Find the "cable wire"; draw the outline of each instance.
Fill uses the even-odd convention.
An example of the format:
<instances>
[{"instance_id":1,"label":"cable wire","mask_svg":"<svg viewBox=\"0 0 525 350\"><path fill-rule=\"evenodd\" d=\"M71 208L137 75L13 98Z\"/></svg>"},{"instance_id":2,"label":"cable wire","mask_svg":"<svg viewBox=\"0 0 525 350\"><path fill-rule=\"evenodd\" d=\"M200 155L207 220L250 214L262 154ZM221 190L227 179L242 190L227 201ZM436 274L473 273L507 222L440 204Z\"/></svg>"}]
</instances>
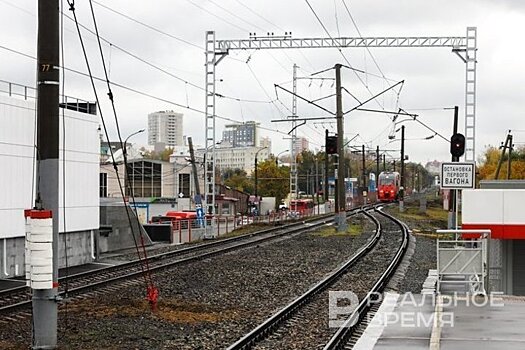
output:
<instances>
[{"instance_id":1,"label":"cable wire","mask_svg":"<svg viewBox=\"0 0 525 350\"><path fill-rule=\"evenodd\" d=\"M113 86L154 100L162 102L191 111L201 114L205 114L205 112L196 108L179 103L165 98L159 97L137 89L118 83L114 81L110 81ZM102 78L91 75L90 74L66 67L60 67L65 70L100 82L106 82L106 80ZM30 55L16 50L5 47L0 45L0 49L4 49L31 59L36 61L36 57ZM219 119L242 125L245 122L231 118L215 114L215 117ZM276 129L272 129L267 127L259 126L260 129L262 129L273 132L288 136L288 134L282 131ZM267 102L273 104L277 102L283 103L277 99L274 99ZM245 102L241 98L240 102ZM283 104L286 109L287 107Z\"/></svg>"},{"instance_id":2,"label":"cable wire","mask_svg":"<svg viewBox=\"0 0 525 350\"><path fill-rule=\"evenodd\" d=\"M95 32L79 22L80 27L98 38L105 43L110 46L137 60L154 69L175 79L202 91L205 91L205 88L180 77L154 64L132 52L120 46L115 44L110 41L99 35L97 36ZM245 100L240 98L228 96L217 93L214 93L217 97L252 103L271 103L271 101L251 100ZM74 22L74 19L66 14L64 14L65 17Z\"/></svg>"},{"instance_id":3,"label":"cable wire","mask_svg":"<svg viewBox=\"0 0 525 350\"><path fill-rule=\"evenodd\" d=\"M147 286L147 293L148 299L152 305L152 309L156 307L158 292L157 288L155 286L150 270L144 240L144 236L141 229L141 224L138 217L137 208L132 186L128 182L128 190L131 196L133 206L135 210L135 216L141 242L143 258L142 261L146 268L141 270L145 275L145 279ZM99 48L103 68L106 80L108 90L107 94L112 106L118 138L122 148L123 149L125 174L127 174L128 166L126 156L126 147L128 146L123 143L120 131L119 122L114 101L114 98L109 79L105 62L96 19L93 7L92 0L89 0L90 7L95 31ZM134 235L132 222L130 220L130 228L133 236ZM136 245L138 258L141 259L141 257L137 246ZM123 200L126 200L123 195ZM110 141L108 137L108 142Z\"/></svg>"},{"instance_id":4,"label":"cable wire","mask_svg":"<svg viewBox=\"0 0 525 350\"><path fill-rule=\"evenodd\" d=\"M358 34L362 40L363 36L357 25L357 24L352 15L345 1L346 0L342 0L342 2ZM381 69L373 54L368 46L365 46L365 47L372 59L375 65L382 76L387 82L388 85L389 83L389 79L387 79L385 75Z\"/></svg>"},{"instance_id":5,"label":"cable wire","mask_svg":"<svg viewBox=\"0 0 525 350\"><path fill-rule=\"evenodd\" d=\"M66 302L65 305L65 330L68 331L68 302L67 302L69 290L69 270L68 253L67 232L66 209L66 128L65 111L67 107L66 105L67 101L65 95L66 77L65 72L62 68L62 102L63 106L62 111L62 182L62 207L64 242L65 268L65 285L64 289ZM60 0L61 15L60 26L61 57L62 61L60 65L64 65L65 60L64 47L64 21L63 14L64 0Z\"/></svg>"},{"instance_id":6,"label":"cable wire","mask_svg":"<svg viewBox=\"0 0 525 350\"><path fill-rule=\"evenodd\" d=\"M341 48L337 48L343 58L350 67L358 79L363 85L369 93L373 96L372 92L368 86L358 74L354 69L352 65L343 53ZM310 1L306 0L305 1L316 18L322 27L329 37L333 40L333 38L328 30L309 2ZM379 103L379 101L375 100L374 100L380 107L384 109L384 106ZM367 73L365 72L365 74L369 74Z\"/></svg>"},{"instance_id":7,"label":"cable wire","mask_svg":"<svg viewBox=\"0 0 525 350\"><path fill-rule=\"evenodd\" d=\"M205 48L201 46L195 44L186 40L166 32L146 23L136 19L112 8L95 0L93 0L93 3L107 10L125 18L140 25L158 33L166 36L173 39L190 46L197 48L201 50L205 50Z\"/></svg>"},{"instance_id":8,"label":"cable wire","mask_svg":"<svg viewBox=\"0 0 525 350\"><path fill-rule=\"evenodd\" d=\"M77 20L74 2L70 2L70 0L67 0L74 17L75 22L78 35L89 76L90 76L90 80L97 104L99 107L100 116L106 138L109 141L110 140L107 127L100 104L97 91L94 80L92 74L86 50L80 29L80 26ZM125 194L123 188L122 183L115 160L113 149L109 147L110 152L113 162L116 175L118 180L118 184L123 201L125 202ZM125 205L128 222L130 226L135 247L140 260L140 254L139 254L137 241L135 235L133 231L133 227L129 211ZM141 271L144 273L144 267L141 263ZM148 284L147 276L144 274L145 281Z\"/></svg>"}]
</instances>

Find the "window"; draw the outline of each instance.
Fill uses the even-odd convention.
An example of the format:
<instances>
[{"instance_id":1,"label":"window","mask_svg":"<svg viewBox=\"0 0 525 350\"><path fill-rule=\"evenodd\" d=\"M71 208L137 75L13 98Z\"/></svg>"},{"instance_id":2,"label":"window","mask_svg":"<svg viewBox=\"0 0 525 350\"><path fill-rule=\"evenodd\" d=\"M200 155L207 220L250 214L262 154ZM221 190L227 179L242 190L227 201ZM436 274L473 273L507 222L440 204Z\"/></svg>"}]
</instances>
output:
<instances>
[{"instance_id":1,"label":"window","mask_svg":"<svg viewBox=\"0 0 525 350\"><path fill-rule=\"evenodd\" d=\"M135 162L129 163L127 169L126 190L126 194L138 197L160 197L162 192L162 181L161 164L154 163L146 161ZM130 192L130 187L132 188L133 192Z\"/></svg>"},{"instance_id":2,"label":"window","mask_svg":"<svg viewBox=\"0 0 525 350\"><path fill-rule=\"evenodd\" d=\"M104 198L108 196L107 193L107 173L100 173L99 182L99 197Z\"/></svg>"},{"instance_id":3,"label":"window","mask_svg":"<svg viewBox=\"0 0 525 350\"><path fill-rule=\"evenodd\" d=\"M181 192L184 196L185 197L189 197L190 195L190 174L179 174L179 187L178 191L179 195Z\"/></svg>"}]
</instances>

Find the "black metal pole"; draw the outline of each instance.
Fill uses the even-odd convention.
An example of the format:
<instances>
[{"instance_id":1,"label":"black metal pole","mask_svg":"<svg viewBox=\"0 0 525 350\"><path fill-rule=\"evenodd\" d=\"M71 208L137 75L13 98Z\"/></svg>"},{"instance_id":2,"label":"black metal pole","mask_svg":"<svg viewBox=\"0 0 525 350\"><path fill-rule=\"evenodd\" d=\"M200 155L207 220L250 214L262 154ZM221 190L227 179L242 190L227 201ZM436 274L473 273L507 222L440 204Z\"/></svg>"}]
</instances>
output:
<instances>
[{"instance_id":1,"label":"black metal pole","mask_svg":"<svg viewBox=\"0 0 525 350\"><path fill-rule=\"evenodd\" d=\"M346 231L347 224L346 221L346 202L344 176L344 128L343 113L342 100L341 77L341 64L335 64L336 80L336 109L337 131L338 135L337 142L338 166L337 179L337 186L338 200L336 203L336 214L338 225L338 232Z\"/></svg>"},{"instance_id":2,"label":"black metal pole","mask_svg":"<svg viewBox=\"0 0 525 350\"><path fill-rule=\"evenodd\" d=\"M450 229L455 229L457 224L455 221L456 202L455 197L455 190L451 189L449 193L449 202L448 225ZM455 106L454 110L453 131L454 136L458 131L458 123L459 107ZM459 162L459 158L452 155L451 159L453 163L454 162Z\"/></svg>"},{"instance_id":3,"label":"black metal pole","mask_svg":"<svg viewBox=\"0 0 525 350\"><path fill-rule=\"evenodd\" d=\"M386 171L386 156L387 155L383 154L383 171Z\"/></svg>"},{"instance_id":4,"label":"black metal pole","mask_svg":"<svg viewBox=\"0 0 525 350\"><path fill-rule=\"evenodd\" d=\"M33 289L32 297L33 315L33 330L32 349L56 348L57 342L58 264L59 251L58 247L59 239L59 143L60 136L59 124L59 0L39 0L38 5L38 32L37 55L37 89L38 93L37 104L37 169L38 175L36 208L51 211L53 231L52 240L52 285L47 289Z\"/></svg>"},{"instance_id":5,"label":"black metal pole","mask_svg":"<svg viewBox=\"0 0 525 350\"><path fill-rule=\"evenodd\" d=\"M329 171L329 155L326 149L325 150L325 157L324 162L325 166L324 173L324 199L326 203L329 199L329 189L328 180L329 174L328 169ZM328 136L328 131L329 130L325 129L325 141Z\"/></svg>"},{"instance_id":6,"label":"black metal pole","mask_svg":"<svg viewBox=\"0 0 525 350\"><path fill-rule=\"evenodd\" d=\"M401 186L399 198L400 207L400 211L404 211L404 206L405 182L405 169L404 165L405 151L404 147L405 135L405 127L406 126L402 125L401 130L401 171L400 175L401 179Z\"/></svg>"}]
</instances>

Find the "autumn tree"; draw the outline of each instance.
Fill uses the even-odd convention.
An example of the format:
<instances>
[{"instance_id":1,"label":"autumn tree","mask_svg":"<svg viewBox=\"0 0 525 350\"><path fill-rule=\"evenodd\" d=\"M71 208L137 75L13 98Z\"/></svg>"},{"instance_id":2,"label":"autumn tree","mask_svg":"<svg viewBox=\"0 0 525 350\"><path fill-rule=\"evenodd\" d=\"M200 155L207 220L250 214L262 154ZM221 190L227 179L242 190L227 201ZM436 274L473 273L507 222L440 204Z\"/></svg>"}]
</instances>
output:
<instances>
[{"instance_id":1,"label":"autumn tree","mask_svg":"<svg viewBox=\"0 0 525 350\"><path fill-rule=\"evenodd\" d=\"M169 161L170 155L173 154L174 148L170 147L166 148L160 152L151 151L144 149L146 148L141 148L142 153L144 159L158 160L165 161Z\"/></svg>"},{"instance_id":2,"label":"autumn tree","mask_svg":"<svg viewBox=\"0 0 525 350\"><path fill-rule=\"evenodd\" d=\"M479 179L484 180L495 179L496 172L498 163L502 155L502 151L492 146L488 146L486 149L484 154L478 162ZM511 179L525 179L525 147L520 147L512 151L511 156ZM499 179L507 179L507 169L509 156L507 151L502 162L499 175Z\"/></svg>"},{"instance_id":3,"label":"autumn tree","mask_svg":"<svg viewBox=\"0 0 525 350\"><path fill-rule=\"evenodd\" d=\"M225 169L222 173L222 177L224 181L224 185L231 187L240 191L248 192L249 193L253 193L254 187L254 181L247 177L246 171L239 169Z\"/></svg>"},{"instance_id":4,"label":"autumn tree","mask_svg":"<svg viewBox=\"0 0 525 350\"><path fill-rule=\"evenodd\" d=\"M274 159L271 158L259 163L258 164L258 195L265 197L276 197L276 206L289 194L289 183L290 169L286 166L277 166Z\"/></svg>"}]
</instances>

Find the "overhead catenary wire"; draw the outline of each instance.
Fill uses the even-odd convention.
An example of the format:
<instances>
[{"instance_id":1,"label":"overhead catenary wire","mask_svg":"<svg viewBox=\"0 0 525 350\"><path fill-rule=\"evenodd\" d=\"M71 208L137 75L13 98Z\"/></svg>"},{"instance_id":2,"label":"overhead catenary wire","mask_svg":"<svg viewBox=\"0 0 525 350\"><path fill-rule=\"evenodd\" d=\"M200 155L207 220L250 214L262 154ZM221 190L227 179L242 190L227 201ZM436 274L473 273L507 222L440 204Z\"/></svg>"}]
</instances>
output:
<instances>
[{"instance_id":1,"label":"overhead catenary wire","mask_svg":"<svg viewBox=\"0 0 525 350\"><path fill-rule=\"evenodd\" d=\"M111 80L111 84L116 87L153 99L163 102L198 113L204 114L204 111L194 108L190 106L179 103L144 92L115 82ZM35 57L13 49L2 46L0 48L4 49L31 59L36 61ZM270 128L262 126L259 126L259 128L265 130L288 136L287 133L280 130ZM241 121L219 115L216 115L217 118L227 121L239 124L243 124L243 122ZM66 67L62 67L63 69L74 73L83 76L90 77L90 75L80 71ZM269 101L272 103L279 102L284 108L290 111L288 107L280 100L276 99L276 100ZM95 76L92 76L93 79L102 82L106 82L106 80ZM260 81L258 81L264 92L265 90ZM244 101L241 99L235 99L238 101ZM281 114L282 116L282 111L277 107ZM258 79L255 74L256 80Z\"/></svg>"},{"instance_id":2,"label":"overhead catenary wire","mask_svg":"<svg viewBox=\"0 0 525 350\"><path fill-rule=\"evenodd\" d=\"M176 75L154 64L132 52L110 41L99 35L98 38L105 43L131 57L160 72L186 84L202 91L206 91L204 87L191 82ZM271 101L251 100L245 100L241 98L233 97L225 95L219 93L215 93L217 97L252 103L271 103ZM97 36L95 32L79 22L79 26L83 29L95 36ZM74 19L66 14L64 14L65 17L74 22Z\"/></svg>"},{"instance_id":3,"label":"overhead catenary wire","mask_svg":"<svg viewBox=\"0 0 525 350\"><path fill-rule=\"evenodd\" d=\"M305 1L312 12L326 33L330 38L330 39L334 39L333 38L320 18L308 0L305 0ZM370 94L374 95L368 86L358 74L356 71L353 71L356 76ZM341 48L337 48L343 58L350 67L351 68L353 68L352 64L349 61L344 53L343 53ZM380 101L375 100L376 103L382 108L384 107L378 102Z\"/></svg>"},{"instance_id":4,"label":"overhead catenary wire","mask_svg":"<svg viewBox=\"0 0 525 350\"><path fill-rule=\"evenodd\" d=\"M360 38L364 38L360 31L355 20L350 11L345 1L346 0L342 0L342 2L346 10L346 11L350 18ZM389 79L387 79L385 75L381 69L377 61L368 46L364 46L371 57L375 65L382 76L386 81L388 85L389 83Z\"/></svg>"},{"instance_id":5,"label":"overhead catenary wire","mask_svg":"<svg viewBox=\"0 0 525 350\"><path fill-rule=\"evenodd\" d=\"M147 256L147 252L145 247L144 236L141 229L141 224L136 211L137 207L132 187L128 183L133 206L135 209L135 216L142 248L142 261L145 267L141 271L146 275L144 275L147 286L147 298L153 310L157 309L156 308L158 297L158 290L154 284L152 275L150 270ZM114 101L114 98L109 79L106 66L103 52L93 5L92 0L89 0L90 8L99 49L101 61L103 68L107 85L108 91L107 95L111 103L113 114L114 114L115 124L119 141L123 150L124 158L124 164L125 172L127 172L126 147L122 140L118 118ZM134 235L131 219L129 222L132 235ZM141 259L140 254L136 245L138 258ZM129 219L129 213L126 205L126 210ZM119 169L115 168L117 174ZM121 199L125 200L124 195ZM125 193L121 190L122 194ZM108 137L108 142L110 141Z\"/></svg>"},{"instance_id":6,"label":"overhead catenary wire","mask_svg":"<svg viewBox=\"0 0 525 350\"><path fill-rule=\"evenodd\" d=\"M235 28L245 32L249 32L250 31L233 23L219 16L205 8L195 3L194 1L190 0L185 0L194 6L209 14L214 17Z\"/></svg>"},{"instance_id":7,"label":"overhead catenary wire","mask_svg":"<svg viewBox=\"0 0 525 350\"><path fill-rule=\"evenodd\" d=\"M136 19L124 13L99 2L95 0L93 0L93 3L103 8L127 19L149 29L185 44L196 48L204 51L204 47L193 43L189 41L166 32L153 26L142 21Z\"/></svg>"},{"instance_id":8,"label":"overhead catenary wire","mask_svg":"<svg viewBox=\"0 0 525 350\"><path fill-rule=\"evenodd\" d=\"M164 98L121 84L114 81L110 81L113 86L136 94L162 102L178 107L201 114L205 114L205 112L196 108L189 106ZM30 55L16 50L5 47L0 45L0 49L5 49L9 51L23 56L31 59L36 61L36 57ZM244 124L244 122L231 118L216 114L215 117L219 119L238 124ZM70 72L86 77L90 78L90 74L66 67L60 67L63 69ZM262 126L259 126L259 128L265 130L288 136L287 133L277 129L274 129ZM106 83L105 79L91 75L93 80ZM281 103L283 102L276 100L272 100L274 104L277 101ZM288 108L284 105L283 103L283 107Z\"/></svg>"},{"instance_id":9,"label":"overhead catenary wire","mask_svg":"<svg viewBox=\"0 0 525 350\"><path fill-rule=\"evenodd\" d=\"M83 54L90 79L91 84L95 97L98 106L100 106L100 102L98 96L97 90L95 84L91 71L91 67L88 59L86 50L76 15L74 1L67 0L74 17L75 22L78 35ZM140 260L140 254L139 254L137 241L134 232L132 222L129 211L125 206L128 221L131 230L134 243ZM106 138L108 141L110 140L107 127L106 122L104 118L102 109L99 107L100 116ZM118 179L118 184L121 194L123 200L125 203L125 195L119 173L117 168L115 165L115 172ZM109 150L114 164L116 164L113 150L110 146ZM149 285L148 277L145 273L144 276L146 284ZM141 270L144 273L144 268L143 264L140 264Z\"/></svg>"}]
</instances>

